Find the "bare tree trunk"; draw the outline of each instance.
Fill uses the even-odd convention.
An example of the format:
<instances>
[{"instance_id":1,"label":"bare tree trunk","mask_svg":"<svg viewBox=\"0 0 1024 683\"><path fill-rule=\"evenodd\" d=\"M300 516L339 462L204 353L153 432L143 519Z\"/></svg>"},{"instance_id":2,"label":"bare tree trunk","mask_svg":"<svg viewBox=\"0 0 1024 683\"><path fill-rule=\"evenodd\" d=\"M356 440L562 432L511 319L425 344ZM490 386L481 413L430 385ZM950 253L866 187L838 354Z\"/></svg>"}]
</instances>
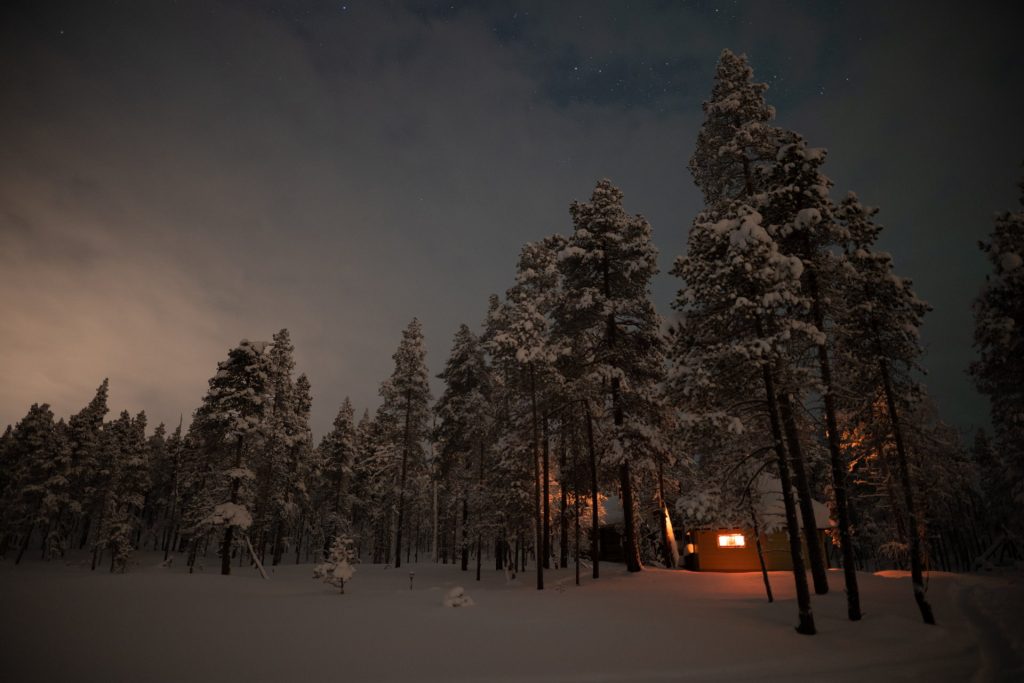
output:
<instances>
[{"instance_id":1,"label":"bare tree trunk","mask_svg":"<svg viewBox=\"0 0 1024 683\"><path fill-rule=\"evenodd\" d=\"M581 538L580 515L580 503L578 469L578 448L576 448L574 442L572 467L573 487L574 527L575 540L574 547L575 581L576 586L580 586L580 546Z\"/></svg>"},{"instance_id":2,"label":"bare tree trunk","mask_svg":"<svg viewBox=\"0 0 1024 683\"><path fill-rule=\"evenodd\" d=\"M856 559L852 541L850 508L847 495L847 470L841 452L830 358L827 347L823 343L817 347L820 374L824 389L823 395L825 411L827 439L829 450L836 518L842 556L848 615L851 622L862 619L856 570ZM812 300L812 313L816 325L823 334L825 330L824 315L821 305L821 293L814 268L808 268L807 279Z\"/></svg>"},{"instance_id":3,"label":"bare tree trunk","mask_svg":"<svg viewBox=\"0 0 1024 683\"><path fill-rule=\"evenodd\" d=\"M439 539L438 530L438 485L436 479L433 483L432 514L432 558L434 563L438 563L438 543Z\"/></svg>"},{"instance_id":4,"label":"bare tree trunk","mask_svg":"<svg viewBox=\"0 0 1024 683\"><path fill-rule=\"evenodd\" d=\"M276 566L281 563L284 550L284 523L283 519L279 518L274 526L272 546L273 550L272 559L272 565Z\"/></svg>"},{"instance_id":5,"label":"bare tree trunk","mask_svg":"<svg viewBox=\"0 0 1024 683\"><path fill-rule=\"evenodd\" d=\"M811 635L816 633L805 569L802 556L800 535L788 464L788 458L783 436L772 372L768 365L763 365L762 370L773 440L777 456L777 461L785 511L787 529L798 604L799 622L796 628L798 633Z\"/></svg>"},{"instance_id":6,"label":"bare tree trunk","mask_svg":"<svg viewBox=\"0 0 1024 683\"><path fill-rule=\"evenodd\" d=\"M468 498L465 493L463 496L462 508L461 545L461 571L468 571L468 528Z\"/></svg>"},{"instance_id":7,"label":"bare tree trunk","mask_svg":"<svg viewBox=\"0 0 1024 683\"><path fill-rule=\"evenodd\" d=\"M591 513L592 518L591 545L592 575L594 579L599 578L599 539L600 535L599 520L597 457L594 442L592 419L589 404L586 404L586 422L591 480Z\"/></svg>"},{"instance_id":8,"label":"bare tree trunk","mask_svg":"<svg viewBox=\"0 0 1024 683\"><path fill-rule=\"evenodd\" d=\"M754 532L756 549L758 557L768 602L772 603L774 599L766 564L761 538L761 534L759 521L751 492L748 487L747 493L748 497L749 510Z\"/></svg>"},{"instance_id":9,"label":"bare tree trunk","mask_svg":"<svg viewBox=\"0 0 1024 683\"><path fill-rule=\"evenodd\" d=\"M793 471L798 497L804 538L807 549L807 556L811 571L815 594L822 595L828 593L827 574L815 517L812 497L794 413L792 395L784 390L779 392L778 400Z\"/></svg>"},{"instance_id":10,"label":"bare tree trunk","mask_svg":"<svg viewBox=\"0 0 1024 683\"><path fill-rule=\"evenodd\" d=\"M480 440L479 447L478 493L481 506L483 503L484 463L484 459L485 449L483 440ZM476 580L480 582L481 578L482 548L482 534L480 530L480 522L478 521L478 527L476 547ZM478 520L482 520L483 515L482 510L477 513Z\"/></svg>"},{"instance_id":11,"label":"bare tree trunk","mask_svg":"<svg viewBox=\"0 0 1024 683\"><path fill-rule=\"evenodd\" d=\"M932 625L936 623L932 609L926 598L926 592L923 579L923 561L920 537L920 530L917 518L908 459L893 390L889 369L885 359L880 357L879 365L886 397L886 402L899 462L901 484L903 489L905 506L907 517L912 580L914 595L924 623Z\"/></svg>"},{"instance_id":12,"label":"bare tree trunk","mask_svg":"<svg viewBox=\"0 0 1024 683\"><path fill-rule=\"evenodd\" d=\"M534 492L536 551L539 554L543 553L544 542L543 533L541 502L540 469L539 461L540 457L538 439L538 420L537 397L535 368L531 365L530 369L531 385L532 433L533 448L532 453L534 476ZM544 560L538 556L536 572L537 589L541 591L544 587Z\"/></svg>"},{"instance_id":13,"label":"bare tree trunk","mask_svg":"<svg viewBox=\"0 0 1024 683\"><path fill-rule=\"evenodd\" d=\"M566 452L567 448L566 441L566 426L563 420L561 427L561 433L559 447L559 479L560 499L559 522L559 567L563 569L568 567L568 528L567 511Z\"/></svg>"},{"instance_id":14,"label":"bare tree trunk","mask_svg":"<svg viewBox=\"0 0 1024 683\"><path fill-rule=\"evenodd\" d=\"M475 581L481 581L482 548L482 536L478 531L476 546L476 574Z\"/></svg>"},{"instance_id":15,"label":"bare tree trunk","mask_svg":"<svg viewBox=\"0 0 1024 683\"><path fill-rule=\"evenodd\" d=\"M34 521L29 527L28 531L22 543L15 561L15 565L19 564L29 544L35 527ZM94 553L92 569L95 569L96 563L97 562L95 553Z\"/></svg>"},{"instance_id":16,"label":"bare tree trunk","mask_svg":"<svg viewBox=\"0 0 1024 683\"><path fill-rule=\"evenodd\" d=\"M627 571L638 572L642 570L642 565L636 528L635 508L630 469L630 464L628 460L624 460L620 465L619 472L624 516L625 538L625 545L624 552Z\"/></svg>"},{"instance_id":17,"label":"bare tree trunk","mask_svg":"<svg viewBox=\"0 0 1024 683\"><path fill-rule=\"evenodd\" d=\"M636 524L636 513L632 485L630 464L628 457L624 455L619 467L619 477L622 500L624 528L625 534L623 551L626 567L629 572L638 572L642 570L642 566ZM615 376L611 382L614 424L618 428L622 426L624 421L619 378Z\"/></svg>"},{"instance_id":18,"label":"bare tree trunk","mask_svg":"<svg viewBox=\"0 0 1024 683\"><path fill-rule=\"evenodd\" d=\"M542 419L543 432L542 441L542 478L543 490L542 494L543 510L543 561L544 569L550 569L551 547L550 502L549 480L550 462L550 452L548 426L548 416L546 412Z\"/></svg>"},{"instance_id":19,"label":"bare tree trunk","mask_svg":"<svg viewBox=\"0 0 1024 683\"><path fill-rule=\"evenodd\" d=\"M196 559L198 554L199 540L197 535L190 540L190 545L187 563L189 568L189 572L191 575L194 571Z\"/></svg>"},{"instance_id":20,"label":"bare tree trunk","mask_svg":"<svg viewBox=\"0 0 1024 683\"><path fill-rule=\"evenodd\" d=\"M231 571L231 553L234 537L234 525L229 525L225 530L221 553L221 575L229 575ZM236 445L235 469L241 468L242 464L243 440L239 435ZM231 489L230 502L237 505L240 486L240 479L235 477L232 482Z\"/></svg>"}]
</instances>

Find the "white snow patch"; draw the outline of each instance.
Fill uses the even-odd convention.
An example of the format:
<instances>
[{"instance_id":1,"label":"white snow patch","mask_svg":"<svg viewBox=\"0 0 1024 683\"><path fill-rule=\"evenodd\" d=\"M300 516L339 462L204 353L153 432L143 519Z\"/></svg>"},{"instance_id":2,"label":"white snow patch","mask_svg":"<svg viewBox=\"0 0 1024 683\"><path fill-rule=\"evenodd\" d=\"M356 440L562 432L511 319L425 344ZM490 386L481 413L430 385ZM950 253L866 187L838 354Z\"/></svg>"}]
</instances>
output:
<instances>
[{"instance_id":1,"label":"white snow patch","mask_svg":"<svg viewBox=\"0 0 1024 683\"><path fill-rule=\"evenodd\" d=\"M240 505L229 502L220 504L215 507L214 511L207 519L208 523L218 526L234 526L243 529L249 528L252 524L252 516L244 505Z\"/></svg>"},{"instance_id":2,"label":"white snow patch","mask_svg":"<svg viewBox=\"0 0 1024 683\"><path fill-rule=\"evenodd\" d=\"M474 606L474 602L466 593L463 587L457 586L449 590L446 594L442 603L446 607L461 607Z\"/></svg>"}]
</instances>

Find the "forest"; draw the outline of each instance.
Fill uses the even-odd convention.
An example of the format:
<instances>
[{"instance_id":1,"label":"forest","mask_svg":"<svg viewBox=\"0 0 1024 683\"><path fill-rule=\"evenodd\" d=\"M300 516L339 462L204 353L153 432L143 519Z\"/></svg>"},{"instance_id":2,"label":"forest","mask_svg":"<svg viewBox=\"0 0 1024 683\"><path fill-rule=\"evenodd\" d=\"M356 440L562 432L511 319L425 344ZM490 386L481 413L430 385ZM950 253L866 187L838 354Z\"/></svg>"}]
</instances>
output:
<instances>
[{"instance_id":1,"label":"forest","mask_svg":"<svg viewBox=\"0 0 1024 683\"><path fill-rule=\"evenodd\" d=\"M524 576L544 590L546 570L568 569L581 578L599 579L605 562L623 562L628 572L686 566L688 532L700 529L747 528L758 546L764 533L783 531L788 539L799 634L816 633L812 596L828 593L827 566L842 566L847 618L862 619L858 572L906 568L922 621L942 623L928 599L928 571L965 572L1022 559L1024 483L1024 309L1024 210L1000 213L982 250L992 266L974 301L976 362L965 370L991 402L991 429L966 438L940 416L926 389L919 330L930 309L880 246L879 211L851 192L836 192L826 172L827 152L775 123L775 113L745 57L723 51L688 168L705 202L672 269L679 288L671 311L656 311L649 291L659 255L646 218L626 210L623 191L604 178L588 200L570 203L571 230L523 245L507 291L489 297L486 318L457 328L447 360L428 371L421 323L413 318L397 340L393 373L379 384L380 406L358 414L348 399L339 407L330 432L315 440L309 422L316 381L299 372L287 328L265 341L242 340L217 363L198 408L178 424L149 425L146 414L110 413L106 379L86 406L66 419L37 403L0 437L0 555L8 564L86 553L95 572L131 573L134 555L147 550L192 573L311 563L343 590L358 562L400 567L420 561L458 565L472 581L488 571ZM779 482L784 515L764 518L765 480ZM832 521L824 547L815 537L814 501L826 503ZM444 385L439 397L431 393L431 371Z\"/></svg>"}]
</instances>

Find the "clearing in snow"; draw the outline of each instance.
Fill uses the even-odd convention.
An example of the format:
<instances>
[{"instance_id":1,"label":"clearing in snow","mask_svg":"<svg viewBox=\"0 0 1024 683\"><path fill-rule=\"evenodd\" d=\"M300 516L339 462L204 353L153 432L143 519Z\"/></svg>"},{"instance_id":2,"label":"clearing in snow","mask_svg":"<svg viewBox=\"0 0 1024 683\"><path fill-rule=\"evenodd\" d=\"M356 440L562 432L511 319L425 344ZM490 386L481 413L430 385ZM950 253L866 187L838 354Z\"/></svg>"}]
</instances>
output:
<instances>
[{"instance_id":1,"label":"clearing in snow","mask_svg":"<svg viewBox=\"0 0 1024 683\"><path fill-rule=\"evenodd\" d=\"M931 573L928 586L939 626L922 624L906 573L860 574L865 619L857 624L847 620L841 572L830 571L831 593L813 598L818 636L798 636L791 573L772 572L776 603L766 603L759 573L720 574L650 569L631 575L620 565L602 566L602 579L574 586L571 570L550 570L548 590L536 591L529 572L510 582L502 572L486 571L480 583L454 565L420 563L397 569L362 563L343 594L313 578L311 565L279 565L266 581L248 569L225 578L210 564L203 573L188 575L183 566L161 567L158 555L143 554L125 575L88 571L87 565L60 563L0 564L0 670L9 681L249 681L345 680L354 681L751 681L777 680L880 681L903 680L952 681L1021 680L1022 631L1018 617L1024 604L1024 585L1019 574L992 576ZM442 605L459 585L473 598L471 609L449 609ZM416 573L410 590L409 571Z\"/></svg>"}]
</instances>

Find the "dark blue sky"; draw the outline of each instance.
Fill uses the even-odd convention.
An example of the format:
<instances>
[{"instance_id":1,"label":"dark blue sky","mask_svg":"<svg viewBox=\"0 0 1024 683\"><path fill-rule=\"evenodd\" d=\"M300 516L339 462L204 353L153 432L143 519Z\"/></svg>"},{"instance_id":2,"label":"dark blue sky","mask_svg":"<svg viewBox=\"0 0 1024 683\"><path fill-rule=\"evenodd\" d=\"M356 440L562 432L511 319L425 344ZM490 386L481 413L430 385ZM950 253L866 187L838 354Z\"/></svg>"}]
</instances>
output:
<instances>
[{"instance_id":1,"label":"dark blue sky","mask_svg":"<svg viewBox=\"0 0 1024 683\"><path fill-rule=\"evenodd\" d=\"M662 255L655 300L665 315L679 283L666 274L701 203L686 168L718 55L724 47L747 53L782 123L830 151L827 168L839 194L851 189L882 210L883 243L934 309L925 326L927 383L945 418L964 429L986 421L987 408L964 373L972 357L970 306L986 271L975 243L989 232L994 211L1014 207L1024 151L1024 54L1019 48L1020 12L1009 3L682 2L530 3L238 2L7 2L0 11L0 284L5 294L0 315L0 422L14 422L33 401L49 401L61 415L83 406L103 376L112 377L112 408L148 409L152 419L171 421L195 408L217 363L240 338L265 339L282 326L291 328L299 362L313 382L315 428L322 433L346 393L360 406L372 406L404 324L415 314L425 322L431 370L440 371L458 323L479 323L489 294L507 288L520 244L569 227L568 203L587 197L597 178L609 177L625 191L627 209L649 217Z\"/></svg>"}]
</instances>

